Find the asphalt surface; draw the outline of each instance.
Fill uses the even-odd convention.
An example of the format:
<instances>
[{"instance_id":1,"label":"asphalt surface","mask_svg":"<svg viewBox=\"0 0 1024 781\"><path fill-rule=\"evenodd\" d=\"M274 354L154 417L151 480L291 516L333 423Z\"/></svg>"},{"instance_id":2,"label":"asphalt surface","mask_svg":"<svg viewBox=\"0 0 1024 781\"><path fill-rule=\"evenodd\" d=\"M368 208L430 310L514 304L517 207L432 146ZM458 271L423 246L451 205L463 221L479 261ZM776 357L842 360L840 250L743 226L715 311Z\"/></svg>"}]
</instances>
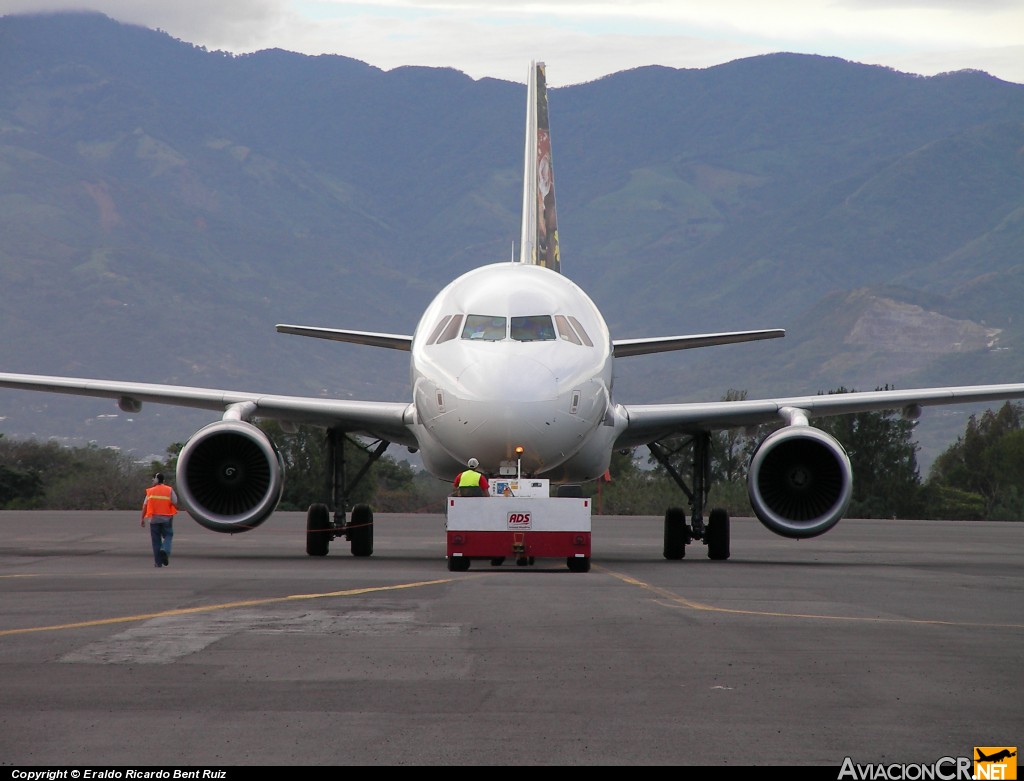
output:
<instances>
[{"instance_id":1,"label":"asphalt surface","mask_svg":"<svg viewBox=\"0 0 1024 781\"><path fill-rule=\"evenodd\" d=\"M186 517L177 521L170 567L153 567L148 530L140 529L136 513L0 513L0 763L10 766L517 765L823 765L934 762L945 756L972 756L973 746L1017 746L1024 741L1024 524L845 520L824 537L796 542L774 536L751 519L733 520L731 560L712 563L698 542L678 563L662 559L660 518L595 517L593 569L586 574L570 574L563 562L542 560L532 567L474 565L466 574L446 571L442 515L377 515L373 558L354 558L340 539L325 559L304 554L304 514L279 513L258 530L232 537L208 532Z\"/></svg>"}]
</instances>

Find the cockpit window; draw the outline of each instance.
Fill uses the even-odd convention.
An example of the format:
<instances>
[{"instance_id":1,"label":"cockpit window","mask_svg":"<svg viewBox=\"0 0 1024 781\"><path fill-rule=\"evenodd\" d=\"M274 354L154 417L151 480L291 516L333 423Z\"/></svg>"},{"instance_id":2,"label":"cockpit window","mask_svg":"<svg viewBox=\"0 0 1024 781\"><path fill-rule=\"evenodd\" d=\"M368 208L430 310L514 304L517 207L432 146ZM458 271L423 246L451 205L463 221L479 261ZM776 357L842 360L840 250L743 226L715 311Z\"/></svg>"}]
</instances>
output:
<instances>
[{"instance_id":1,"label":"cockpit window","mask_svg":"<svg viewBox=\"0 0 1024 781\"><path fill-rule=\"evenodd\" d=\"M570 341L578 345L583 344L570 325L565 316L561 315L556 315L555 320L560 338L566 340Z\"/></svg>"},{"instance_id":2,"label":"cockpit window","mask_svg":"<svg viewBox=\"0 0 1024 781\"><path fill-rule=\"evenodd\" d=\"M506 317L469 314L466 319L462 332L462 338L471 340L498 341L506 338Z\"/></svg>"},{"instance_id":3,"label":"cockpit window","mask_svg":"<svg viewBox=\"0 0 1024 781\"><path fill-rule=\"evenodd\" d=\"M438 338L444 327L449 321L452 316L450 315L445 315L437 324L426 343L429 344L433 344Z\"/></svg>"},{"instance_id":4,"label":"cockpit window","mask_svg":"<svg viewBox=\"0 0 1024 781\"><path fill-rule=\"evenodd\" d=\"M435 326L428 340L427 344L440 344L456 338L478 341L499 341L509 338L521 342L565 340L577 345L592 347L593 343L577 317L561 315L536 315L507 317L501 316L473 314L465 315L445 315Z\"/></svg>"},{"instance_id":5,"label":"cockpit window","mask_svg":"<svg viewBox=\"0 0 1024 781\"><path fill-rule=\"evenodd\" d=\"M546 341L555 339L555 332L550 316L545 315L512 317L510 327L511 339L518 341Z\"/></svg>"},{"instance_id":6,"label":"cockpit window","mask_svg":"<svg viewBox=\"0 0 1024 781\"><path fill-rule=\"evenodd\" d=\"M577 318L573 316L569 316L568 318L585 345L589 347L593 347L593 342Z\"/></svg>"},{"instance_id":7,"label":"cockpit window","mask_svg":"<svg viewBox=\"0 0 1024 781\"><path fill-rule=\"evenodd\" d=\"M459 329L462 319L462 315L454 315L451 319L438 339L436 343L439 344L456 338L459 333Z\"/></svg>"}]
</instances>

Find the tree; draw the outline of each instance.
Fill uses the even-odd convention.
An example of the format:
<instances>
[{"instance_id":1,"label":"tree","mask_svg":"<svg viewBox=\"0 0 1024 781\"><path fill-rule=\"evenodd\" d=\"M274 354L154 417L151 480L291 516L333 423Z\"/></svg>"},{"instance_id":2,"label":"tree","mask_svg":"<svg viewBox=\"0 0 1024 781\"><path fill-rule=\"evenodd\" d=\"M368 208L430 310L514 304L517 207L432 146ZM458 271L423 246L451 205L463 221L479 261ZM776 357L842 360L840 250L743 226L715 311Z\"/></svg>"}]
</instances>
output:
<instances>
[{"instance_id":1,"label":"tree","mask_svg":"<svg viewBox=\"0 0 1024 781\"><path fill-rule=\"evenodd\" d=\"M712 476L714 480L726 483L740 483L745 481L747 467L755 445L759 440L749 432L742 429L729 429L713 433L712 444ZM730 388L722 398L722 401L730 402L747 400L747 391Z\"/></svg>"},{"instance_id":2,"label":"tree","mask_svg":"<svg viewBox=\"0 0 1024 781\"><path fill-rule=\"evenodd\" d=\"M166 459L141 464L119 451L92 445L78 448L64 447L55 442L15 441L0 436L0 509L53 509L86 510L135 509L141 506L143 493L155 472L174 475L183 442L168 445ZM285 483L279 510L305 511L311 503L328 501L326 433L323 429L301 425L295 433L286 434L278 423L269 420L259 425L276 445L285 465ZM371 468L349 496L349 504L371 503L376 511L390 512L440 511L449 485L415 469L406 461L398 462L384 454ZM368 445L349 437L345 447L346 470L350 480L363 468L370 456Z\"/></svg>"},{"instance_id":3,"label":"tree","mask_svg":"<svg viewBox=\"0 0 1024 781\"><path fill-rule=\"evenodd\" d=\"M1019 402L1006 402L998 411L985 411L980 419L975 415L970 416L964 434L935 460L927 484L928 516L935 517L1016 520L1024 518L1024 406Z\"/></svg>"},{"instance_id":4,"label":"tree","mask_svg":"<svg viewBox=\"0 0 1024 781\"><path fill-rule=\"evenodd\" d=\"M912 440L914 422L903 418L897 411L881 411L856 413L814 420L813 424L831 435L843 445L850 459L853 475L853 497L847 514L854 517L880 518L899 517L904 518L920 516L921 512L921 482L917 461L918 444ZM829 394L848 393L845 388L840 387Z\"/></svg>"},{"instance_id":5,"label":"tree","mask_svg":"<svg viewBox=\"0 0 1024 781\"><path fill-rule=\"evenodd\" d=\"M861 413L814 419L811 424L830 434L844 446L851 461L854 491L848 514L863 517L911 517L920 511L920 479L916 458L918 447L912 440L913 423L890 411ZM729 429L712 433L710 467L712 482L710 505L723 507L733 514L748 514L751 510L746 490L747 471L752 455L768 435L782 426L781 420L778 424L764 424L753 430ZM688 437L665 441L671 453L670 463L687 480L690 476L693 449ZM722 401L741 401L747 398L747 392L729 388ZM839 388L829 393L847 393L846 388ZM683 504L678 495L672 504ZM656 471L665 474L660 465Z\"/></svg>"},{"instance_id":6,"label":"tree","mask_svg":"<svg viewBox=\"0 0 1024 781\"><path fill-rule=\"evenodd\" d=\"M55 442L41 443L33 440L17 441L0 438L0 509L45 509L94 510L131 509L140 506L143 487L147 485L146 470L129 456L116 450L90 445L78 448L64 447Z\"/></svg>"},{"instance_id":7,"label":"tree","mask_svg":"<svg viewBox=\"0 0 1024 781\"><path fill-rule=\"evenodd\" d=\"M746 490L747 471L750 459L759 444L777 425L766 424L752 428L735 428L712 432L710 442L710 480L709 505L726 509L731 515L750 515L751 509ZM672 468L678 472L692 489L692 466L694 451L692 436L682 436L666 439L660 443L668 453L668 460ZM670 506L687 506L688 500L675 484L665 468L652 456L648 463L656 464L654 471L660 482L670 487L657 515ZM719 400L729 402L744 401L747 397L747 391L730 388Z\"/></svg>"},{"instance_id":8,"label":"tree","mask_svg":"<svg viewBox=\"0 0 1024 781\"><path fill-rule=\"evenodd\" d=\"M406 461L397 462L385 453L353 488L351 482L367 463L371 454L371 447L354 437L347 437L344 453L346 474L350 484L349 505L370 504L378 512L395 512L438 511L448 490L448 484L431 478L425 473L418 474ZM328 470L326 433L324 429L310 426L299 426L295 433L286 433L276 421L261 421L260 427L276 444L285 465L285 483L280 506L282 510L305 511L312 502L329 502Z\"/></svg>"},{"instance_id":9,"label":"tree","mask_svg":"<svg viewBox=\"0 0 1024 781\"><path fill-rule=\"evenodd\" d=\"M328 503L329 493L326 430L311 426L298 426L295 432L286 433L276 420L260 421L259 426L276 445L285 467L285 480L279 510L304 511L313 503ZM350 480L366 462L368 455L365 445L347 436L345 452L347 474ZM349 496L350 504L369 503L374 491L374 479L371 472Z\"/></svg>"},{"instance_id":10,"label":"tree","mask_svg":"<svg viewBox=\"0 0 1024 781\"><path fill-rule=\"evenodd\" d=\"M668 505L682 503L678 490L663 472L642 468L633 450L613 452L608 473L610 480L594 481L585 486L585 494L593 499L595 509L606 515L653 515L663 513ZM600 507L596 506L600 490Z\"/></svg>"},{"instance_id":11,"label":"tree","mask_svg":"<svg viewBox=\"0 0 1024 781\"><path fill-rule=\"evenodd\" d=\"M112 449L91 445L81 448L65 449L65 467L57 473L53 480L48 481L45 493L45 503L48 509L85 510L106 510L135 509L141 507L145 487L149 484L147 469L127 455Z\"/></svg>"},{"instance_id":12,"label":"tree","mask_svg":"<svg viewBox=\"0 0 1024 781\"><path fill-rule=\"evenodd\" d=\"M164 461L151 461L150 466L150 471L154 474L158 472L165 474L169 478L176 473L177 463L180 452L184 448L184 443L180 442L170 444L166 449L167 457Z\"/></svg>"}]
</instances>

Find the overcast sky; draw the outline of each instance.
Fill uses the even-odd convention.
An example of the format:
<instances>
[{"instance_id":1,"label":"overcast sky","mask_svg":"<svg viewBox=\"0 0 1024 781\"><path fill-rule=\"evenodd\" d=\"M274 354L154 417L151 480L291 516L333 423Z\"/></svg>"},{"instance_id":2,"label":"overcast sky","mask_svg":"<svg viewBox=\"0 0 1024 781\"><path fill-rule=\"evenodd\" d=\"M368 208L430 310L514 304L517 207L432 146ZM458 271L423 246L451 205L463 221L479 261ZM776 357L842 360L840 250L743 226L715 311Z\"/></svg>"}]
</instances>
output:
<instances>
[{"instance_id":1,"label":"overcast sky","mask_svg":"<svg viewBox=\"0 0 1024 781\"><path fill-rule=\"evenodd\" d=\"M180 39L215 49L240 53L275 47L308 54L337 53L386 69L408 64L456 68L475 78L490 76L523 82L530 59L545 61L552 86L592 80L617 71L653 63L675 67L705 67L752 55L782 51L828 55L924 75L967 68L983 70L1005 80L1024 83L1024 0L361 0L0 0L0 14L77 9L98 10L116 19L163 30Z\"/></svg>"}]
</instances>

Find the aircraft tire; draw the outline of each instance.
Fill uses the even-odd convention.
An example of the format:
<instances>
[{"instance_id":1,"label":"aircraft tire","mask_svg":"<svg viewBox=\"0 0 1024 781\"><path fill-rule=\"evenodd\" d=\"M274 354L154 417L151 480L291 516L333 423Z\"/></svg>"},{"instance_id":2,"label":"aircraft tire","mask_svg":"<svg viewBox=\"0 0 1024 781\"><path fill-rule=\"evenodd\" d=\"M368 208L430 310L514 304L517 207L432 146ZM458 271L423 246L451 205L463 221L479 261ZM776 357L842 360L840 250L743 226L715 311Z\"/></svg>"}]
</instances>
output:
<instances>
[{"instance_id":1,"label":"aircraft tire","mask_svg":"<svg viewBox=\"0 0 1024 781\"><path fill-rule=\"evenodd\" d=\"M668 560L680 560L685 557L686 545L689 540L684 509L677 507L671 507L666 510L664 524L664 534L663 557Z\"/></svg>"},{"instance_id":2,"label":"aircraft tire","mask_svg":"<svg viewBox=\"0 0 1024 781\"><path fill-rule=\"evenodd\" d=\"M370 557L373 552L373 512L369 505L357 505L353 508L348 526L348 538L350 542L352 555L358 557Z\"/></svg>"},{"instance_id":3,"label":"aircraft tire","mask_svg":"<svg viewBox=\"0 0 1024 781\"><path fill-rule=\"evenodd\" d=\"M590 571L590 557L567 557L567 565L569 570L574 573L585 573Z\"/></svg>"},{"instance_id":4,"label":"aircraft tire","mask_svg":"<svg viewBox=\"0 0 1024 781\"><path fill-rule=\"evenodd\" d=\"M728 559L730 555L730 520L727 510L720 508L714 508L710 513L707 530L707 551L709 559L723 561Z\"/></svg>"},{"instance_id":5,"label":"aircraft tire","mask_svg":"<svg viewBox=\"0 0 1024 781\"><path fill-rule=\"evenodd\" d=\"M307 513L307 522L306 551L308 556L326 556L329 549L331 522L329 508L324 504L310 504Z\"/></svg>"}]
</instances>

